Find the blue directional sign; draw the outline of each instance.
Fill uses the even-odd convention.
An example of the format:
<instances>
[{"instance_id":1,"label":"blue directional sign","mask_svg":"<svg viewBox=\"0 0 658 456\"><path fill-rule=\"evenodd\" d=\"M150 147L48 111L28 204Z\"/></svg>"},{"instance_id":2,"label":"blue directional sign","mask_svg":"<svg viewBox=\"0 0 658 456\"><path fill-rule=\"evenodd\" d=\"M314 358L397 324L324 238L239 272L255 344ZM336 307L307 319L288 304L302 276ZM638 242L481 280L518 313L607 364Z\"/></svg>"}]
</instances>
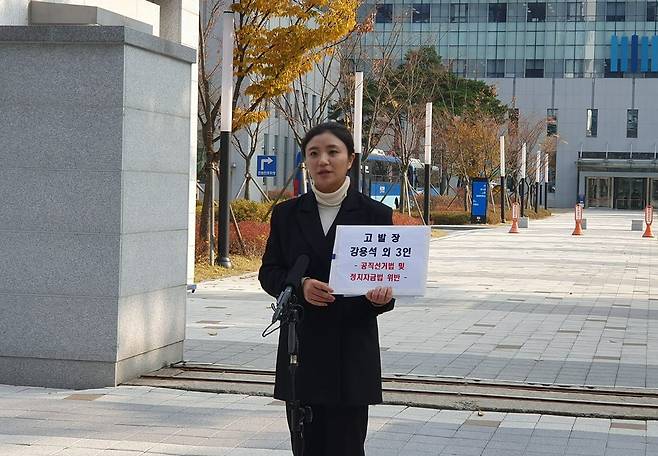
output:
<instances>
[{"instance_id":1,"label":"blue directional sign","mask_svg":"<svg viewBox=\"0 0 658 456\"><path fill-rule=\"evenodd\" d=\"M487 219L487 193L489 184L487 179L479 178L474 178L472 181L472 195L471 218L472 223L486 223Z\"/></svg>"},{"instance_id":2,"label":"blue directional sign","mask_svg":"<svg viewBox=\"0 0 658 456\"><path fill-rule=\"evenodd\" d=\"M271 177L276 176L277 156L259 155L257 157L257 177Z\"/></svg>"}]
</instances>

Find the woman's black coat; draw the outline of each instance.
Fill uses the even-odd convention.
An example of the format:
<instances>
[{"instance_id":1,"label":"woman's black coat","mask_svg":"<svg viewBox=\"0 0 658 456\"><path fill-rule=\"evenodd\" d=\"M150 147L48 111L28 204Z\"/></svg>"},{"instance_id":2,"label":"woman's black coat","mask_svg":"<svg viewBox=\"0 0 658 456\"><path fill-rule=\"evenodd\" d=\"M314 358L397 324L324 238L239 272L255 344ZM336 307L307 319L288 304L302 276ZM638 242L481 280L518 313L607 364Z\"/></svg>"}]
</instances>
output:
<instances>
[{"instance_id":1,"label":"woman's black coat","mask_svg":"<svg viewBox=\"0 0 658 456\"><path fill-rule=\"evenodd\" d=\"M297 375L297 398L304 404L327 404L360 405L380 403L382 399L381 386L381 365L376 316L393 308L394 300L383 306L375 306L363 296L351 297L336 296L336 300L325 307L314 306L305 301L299 284L296 294L305 311L299 331L300 347ZM337 225L392 225L392 209L350 188L331 227L325 237L320 219L315 194L311 192L277 205L272 212L271 229L258 279L266 293L276 297L283 289L287 274L299 256L305 254L310 257L309 266L304 276L328 283L334 243ZM275 399L291 400L287 345L287 327L283 326L280 333L276 369Z\"/></svg>"}]
</instances>

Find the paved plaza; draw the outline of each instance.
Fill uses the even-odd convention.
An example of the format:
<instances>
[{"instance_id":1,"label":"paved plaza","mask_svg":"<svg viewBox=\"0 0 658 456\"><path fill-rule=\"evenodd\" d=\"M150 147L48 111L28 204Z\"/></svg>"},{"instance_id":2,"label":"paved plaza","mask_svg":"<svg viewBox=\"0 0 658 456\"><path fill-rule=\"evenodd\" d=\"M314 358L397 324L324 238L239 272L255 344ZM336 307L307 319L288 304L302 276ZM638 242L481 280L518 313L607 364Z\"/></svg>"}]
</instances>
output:
<instances>
[{"instance_id":1,"label":"paved plaza","mask_svg":"<svg viewBox=\"0 0 658 456\"><path fill-rule=\"evenodd\" d=\"M0 454L4 456L137 456L141 455L214 456L282 456L291 454L285 422L285 411L281 403L270 398L182 391L144 387L124 387L79 391L0 386ZM646 456L658 454L658 422L596 419L524 414L484 413L379 405L370 408L369 433L366 447L368 456L418 455L505 456L552 456L563 455L606 456Z\"/></svg>"},{"instance_id":2,"label":"paved plaza","mask_svg":"<svg viewBox=\"0 0 658 456\"><path fill-rule=\"evenodd\" d=\"M431 241L428 292L424 298L398 300L395 310L380 317L383 372L555 384L658 388L658 240L630 231L631 219L641 217L640 213L587 211L588 229L582 237L571 236L573 214L560 214L543 221L531 222L531 228L516 235L507 234L508 227L454 233ZM270 398L128 386L80 391L0 386L0 455L118 456L157 455L290 455L283 404ZM388 405L371 406L367 445L368 455L550 456L555 455L628 456L658 454L658 421L613 420L525 414L440 410ZM261 291L254 275L202 284L188 300L186 361L258 368L273 368L277 336L260 337L271 317L270 298Z\"/></svg>"},{"instance_id":3,"label":"paved plaza","mask_svg":"<svg viewBox=\"0 0 658 456\"><path fill-rule=\"evenodd\" d=\"M658 388L658 240L641 238L641 232L631 231L631 220L644 217L641 213L587 210L588 228L583 237L573 236L573 214L563 213L542 221L531 221L530 228L517 235L507 233L508 227L456 233L431 241L427 294L424 298L399 298L395 310L379 317L384 373L456 377L566 385L589 385ZM272 369L275 361L276 335L263 339L260 334L269 322L271 312L266 308L272 300L260 288L255 276L205 283L188 301L188 327L185 358L189 361Z\"/></svg>"}]
</instances>

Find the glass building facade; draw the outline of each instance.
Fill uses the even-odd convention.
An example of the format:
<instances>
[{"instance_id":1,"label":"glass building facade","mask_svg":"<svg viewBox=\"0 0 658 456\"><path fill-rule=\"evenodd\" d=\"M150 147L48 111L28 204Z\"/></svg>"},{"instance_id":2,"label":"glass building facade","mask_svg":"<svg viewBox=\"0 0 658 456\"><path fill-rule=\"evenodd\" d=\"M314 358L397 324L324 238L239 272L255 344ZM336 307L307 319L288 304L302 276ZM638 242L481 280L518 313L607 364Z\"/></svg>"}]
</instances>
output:
<instances>
[{"instance_id":1,"label":"glass building facade","mask_svg":"<svg viewBox=\"0 0 658 456\"><path fill-rule=\"evenodd\" d=\"M400 61L409 49L432 45L452 71L464 77L481 79L496 86L498 98L528 119L545 119L546 129L544 136L558 136L554 167L550 173L555 192L549 195L549 206L571 208L576 201L583 201L587 207L604 207L620 209L638 209L649 203L658 204L658 96L658 84L650 78L658 77L658 1L652 1L477 1L440 0L424 1L384 0L363 5L359 12L361 20L372 17L373 31L363 37L361 43L369 58L382 58L385 53ZM367 62L355 63L367 72Z\"/></svg>"},{"instance_id":2,"label":"glass building facade","mask_svg":"<svg viewBox=\"0 0 658 456\"><path fill-rule=\"evenodd\" d=\"M397 57L401 58L407 48L433 44L446 63L457 73L466 77L481 78L520 77L529 78L654 77L658 76L658 53L658 40L652 38L658 34L658 1L559 1L543 2L461 1L436 0L427 2L412 2L404 1L363 4L360 13L362 19L371 13L374 17L375 31L364 38L364 44L375 46L382 42L381 34L399 33Z\"/></svg>"}]
</instances>

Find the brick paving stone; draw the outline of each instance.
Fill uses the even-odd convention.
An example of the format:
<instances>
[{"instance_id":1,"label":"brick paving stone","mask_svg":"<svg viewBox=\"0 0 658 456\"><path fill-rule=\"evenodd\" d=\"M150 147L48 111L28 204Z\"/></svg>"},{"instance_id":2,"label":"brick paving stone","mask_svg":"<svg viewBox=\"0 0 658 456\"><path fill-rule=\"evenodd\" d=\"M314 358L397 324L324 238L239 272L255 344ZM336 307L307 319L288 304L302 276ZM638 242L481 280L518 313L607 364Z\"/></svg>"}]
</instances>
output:
<instances>
[{"instance_id":1,"label":"brick paving stone","mask_svg":"<svg viewBox=\"0 0 658 456\"><path fill-rule=\"evenodd\" d=\"M508 235L506 227L456 234L431 241L427 296L399 299L395 310L379 318L384 373L443 375L549 384L658 387L658 324L653 324L658 303L658 242L644 240L626 229L634 213L587 210L589 228L582 238L571 237L572 214L563 214L533 223L517 237ZM63 456L129 455L278 456L291 454L284 407L270 398L180 391L145 387L122 387L75 391L0 385L0 456L56 454ZM559 455L626 456L658 454L658 421L609 420L514 413L486 413L481 417L470 411L439 410L384 405L371 407L366 449L370 456L458 455L463 456L555 456ZM272 317L266 306L271 302L253 276L232 278L200 285L197 292L188 296L186 360L273 369L277 338L262 339L260 334ZM227 328L207 330L205 320Z\"/></svg>"}]
</instances>

